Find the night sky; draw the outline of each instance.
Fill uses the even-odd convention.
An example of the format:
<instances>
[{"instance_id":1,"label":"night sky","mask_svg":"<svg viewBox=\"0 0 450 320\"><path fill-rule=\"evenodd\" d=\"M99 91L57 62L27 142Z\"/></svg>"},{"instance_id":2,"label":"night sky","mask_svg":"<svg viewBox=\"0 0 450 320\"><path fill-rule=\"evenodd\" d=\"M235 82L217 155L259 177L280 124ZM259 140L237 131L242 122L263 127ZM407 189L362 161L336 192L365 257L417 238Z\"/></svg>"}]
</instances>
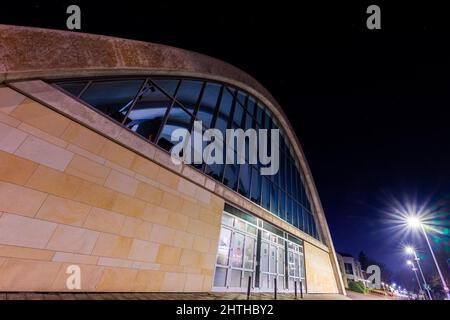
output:
<instances>
[{"instance_id":1,"label":"night sky","mask_svg":"<svg viewBox=\"0 0 450 320\"><path fill-rule=\"evenodd\" d=\"M346 252L356 255L362 249L372 258L387 265L394 273L394 280L411 287L412 272L406 268L402 245L413 242L421 252L427 270L434 271L424 239L407 237L398 229L393 228L386 212L392 211L393 197L403 202L407 196L421 203L429 198L430 205L439 204L440 223L449 224L448 206L450 196L450 50L448 45L450 30L445 9L436 7L407 3L395 7L380 4L382 15L382 30L367 30L365 8L372 3L341 1L333 4L301 5L275 3L245 5L228 1L170 3L153 1L126 1L126 7L111 1L96 6L84 1L56 1L42 5L37 2L0 4L0 23L65 29L66 7L70 4L80 4L82 12L82 32L101 34L166 44L203 53L226 61L249 73L262 83L280 103L294 127L304 150L317 186L337 251ZM449 257L449 234L433 238L435 248ZM448 273L449 269L442 259L441 267Z\"/></svg>"}]
</instances>

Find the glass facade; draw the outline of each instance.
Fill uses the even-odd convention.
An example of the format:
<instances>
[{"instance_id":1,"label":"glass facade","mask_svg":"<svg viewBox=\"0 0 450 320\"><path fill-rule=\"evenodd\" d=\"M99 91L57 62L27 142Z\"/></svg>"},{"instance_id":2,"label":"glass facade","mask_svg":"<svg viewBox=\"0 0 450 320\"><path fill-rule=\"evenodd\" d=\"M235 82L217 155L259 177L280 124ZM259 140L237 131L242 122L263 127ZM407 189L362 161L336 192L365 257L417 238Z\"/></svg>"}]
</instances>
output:
<instances>
[{"instance_id":1,"label":"glass facade","mask_svg":"<svg viewBox=\"0 0 450 320\"><path fill-rule=\"evenodd\" d=\"M279 129L278 122L265 105L243 90L226 84L208 80L177 77L154 77L150 78L121 78L57 81L54 83L60 88L152 143L156 144L169 152L174 144L170 138L173 131L178 128L185 128L191 131L195 120L201 120L204 130L211 128L219 129L224 135L226 129L239 128L244 129ZM314 210L311 205L310 194L306 187L304 175L294 154L293 149L282 129L280 129L279 153L280 157L280 165L278 173L272 176L260 176L259 171L259 164L248 164L248 153L246 153L246 164L192 164L195 168L217 180L301 230L320 240L320 235L316 226Z\"/></svg>"},{"instance_id":2,"label":"glass facade","mask_svg":"<svg viewBox=\"0 0 450 320\"><path fill-rule=\"evenodd\" d=\"M217 291L246 291L250 280L251 287L263 291L273 291L276 283L277 290L291 292L302 287L303 292L306 292L306 285L303 246L302 241L287 234L274 226L256 218L248 219L248 215L243 215L238 210L226 204L222 219L222 223L217 252L213 288ZM239 217L232 214L237 213Z\"/></svg>"}]
</instances>

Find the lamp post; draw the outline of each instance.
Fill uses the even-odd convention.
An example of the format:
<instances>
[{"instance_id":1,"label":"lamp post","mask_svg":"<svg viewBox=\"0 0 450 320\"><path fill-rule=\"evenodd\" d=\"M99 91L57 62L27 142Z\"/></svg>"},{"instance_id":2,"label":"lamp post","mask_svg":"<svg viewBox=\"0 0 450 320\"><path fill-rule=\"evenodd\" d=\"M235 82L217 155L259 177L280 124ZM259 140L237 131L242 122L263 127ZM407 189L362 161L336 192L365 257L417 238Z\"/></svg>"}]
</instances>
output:
<instances>
[{"instance_id":1,"label":"lamp post","mask_svg":"<svg viewBox=\"0 0 450 320\"><path fill-rule=\"evenodd\" d=\"M427 235L425 228L423 224L418 217L412 216L411 216L407 218L407 223L413 228L420 228L425 238L432 256L437 269L439 274L442 285L448 300L450 300L450 292L445 281L440 268L437 261Z\"/></svg>"},{"instance_id":2,"label":"lamp post","mask_svg":"<svg viewBox=\"0 0 450 320\"><path fill-rule=\"evenodd\" d=\"M419 259L414 248L410 246L406 246L405 250L407 254L412 254L414 257L415 262L416 260L417 265L423 281L423 283L429 299L432 300L433 300L431 294L429 290L429 287L425 279L420 263Z\"/></svg>"},{"instance_id":3,"label":"lamp post","mask_svg":"<svg viewBox=\"0 0 450 320\"><path fill-rule=\"evenodd\" d=\"M417 268L415 268L414 264L410 259L409 261L408 259L407 264L411 266L411 268L415 275L416 279L417 282L420 290L421 295L423 291L417 272Z\"/></svg>"}]
</instances>

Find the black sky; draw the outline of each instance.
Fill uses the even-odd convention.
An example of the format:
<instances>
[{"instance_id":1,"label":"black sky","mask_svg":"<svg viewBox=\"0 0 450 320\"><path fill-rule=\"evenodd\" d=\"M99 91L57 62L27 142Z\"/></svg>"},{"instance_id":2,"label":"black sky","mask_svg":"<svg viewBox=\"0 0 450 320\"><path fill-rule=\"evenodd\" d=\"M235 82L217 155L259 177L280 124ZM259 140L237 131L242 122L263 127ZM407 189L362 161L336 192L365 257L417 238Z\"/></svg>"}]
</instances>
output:
<instances>
[{"instance_id":1,"label":"black sky","mask_svg":"<svg viewBox=\"0 0 450 320\"><path fill-rule=\"evenodd\" d=\"M314 5L296 1L263 3L225 1L187 2L126 1L126 5L114 2L72 1L32 1L28 3L1 3L0 23L65 29L66 6L75 3L80 4L82 12L82 32L102 34L171 45L207 54L228 62L244 70L260 81L280 103L295 128L313 173L337 250L356 254L363 250L395 271L402 270L405 257L401 253L399 238L387 229L385 211L390 196L416 195L421 200L432 194L434 202L448 199L450 192L450 52L448 44L450 29L444 8L429 4L397 3L396 7L378 2L382 11L382 30L367 30L366 23L368 2L335 1L330 4L321 2ZM449 238L442 239L447 246L447 259ZM417 239L419 248L425 245Z\"/></svg>"}]
</instances>

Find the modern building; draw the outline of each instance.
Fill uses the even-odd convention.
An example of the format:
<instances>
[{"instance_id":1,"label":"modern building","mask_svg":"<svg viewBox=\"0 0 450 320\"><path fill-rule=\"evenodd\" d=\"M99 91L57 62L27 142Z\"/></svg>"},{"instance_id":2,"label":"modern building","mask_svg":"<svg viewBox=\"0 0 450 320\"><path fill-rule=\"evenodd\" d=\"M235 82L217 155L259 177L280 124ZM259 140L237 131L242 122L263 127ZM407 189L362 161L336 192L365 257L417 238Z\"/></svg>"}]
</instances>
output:
<instances>
[{"instance_id":1,"label":"modern building","mask_svg":"<svg viewBox=\"0 0 450 320\"><path fill-rule=\"evenodd\" d=\"M345 287L348 288L349 281L361 282L368 287L369 283L366 279L365 273L361 267L361 263L350 254L344 253L336 253L339 265L341 269L341 274L342 274Z\"/></svg>"},{"instance_id":2,"label":"modern building","mask_svg":"<svg viewBox=\"0 0 450 320\"><path fill-rule=\"evenodd\" d=\"M80 33L0 25L0 291L67 291L68 266L79 266L81 276L81 291L162 292L246 291L249 279L253 291L272 291L276 280L278 291L293 291L296 285L309 293L345 293L328 226L312 176L299 142L289 121L276 101L264 87L249 75L226 63L200 54L162 45ZM205 128L231 128L280 129L280 170L274 176L260 176L257 165L173 164L168 151L173 147L169 134L176 128L191 129L194 119L201 119Z\"/></svg>"}]
</instances>

